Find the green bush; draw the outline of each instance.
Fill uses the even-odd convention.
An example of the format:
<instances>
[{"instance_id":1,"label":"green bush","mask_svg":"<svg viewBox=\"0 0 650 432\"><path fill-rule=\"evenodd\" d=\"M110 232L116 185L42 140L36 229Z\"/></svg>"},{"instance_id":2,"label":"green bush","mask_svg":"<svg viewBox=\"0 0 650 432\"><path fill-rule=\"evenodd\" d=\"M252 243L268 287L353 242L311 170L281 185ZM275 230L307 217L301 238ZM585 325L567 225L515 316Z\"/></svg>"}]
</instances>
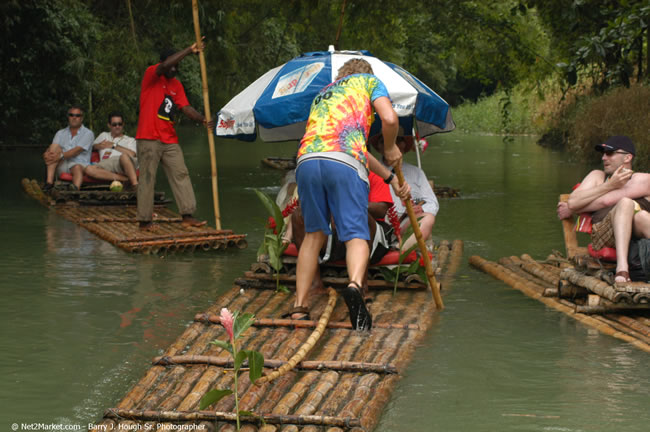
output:
<instances>
[{"instance_id":1,"label":"green bush","mask_svg":"<svg viewBox=\"0 0 650 432\"><path fill-rule=\"evenodd\" d=\"M650 139L650 87L636 84L628 88L622 87L616 88L601 96L587 97L580 102L568 134L567 150L582 160L597 162L600 155L594 151L594 146L603 142L611 135L628 135L635 144L637 152L634 162L634 169L640 171L648 171Z\"/></svg>"}]
</instances>

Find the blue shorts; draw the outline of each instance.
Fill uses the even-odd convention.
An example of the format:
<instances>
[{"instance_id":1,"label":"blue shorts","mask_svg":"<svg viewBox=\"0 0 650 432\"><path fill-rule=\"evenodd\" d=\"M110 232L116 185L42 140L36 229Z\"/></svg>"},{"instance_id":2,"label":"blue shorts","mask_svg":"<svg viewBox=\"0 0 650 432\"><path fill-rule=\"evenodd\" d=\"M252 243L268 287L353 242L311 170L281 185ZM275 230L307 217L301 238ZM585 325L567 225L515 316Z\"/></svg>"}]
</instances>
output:
<instances>
[{"instance_id":1,"label":"blue shorts","mask_svg":"<svg viewBox=\"0 0 650 432\"><path fill-rule=\"evenodd\" d=\"M330 214L334 219L339 239L344 242L355 238L370 240L368 224L368 199L369 187L358 175L356 170L340 162L319 159L305 161L298 166L296 173L301 210L304 218L305 232L313 232L322 231L327 235L331 235L330 224Z\"/></svg>"}]
</instances>

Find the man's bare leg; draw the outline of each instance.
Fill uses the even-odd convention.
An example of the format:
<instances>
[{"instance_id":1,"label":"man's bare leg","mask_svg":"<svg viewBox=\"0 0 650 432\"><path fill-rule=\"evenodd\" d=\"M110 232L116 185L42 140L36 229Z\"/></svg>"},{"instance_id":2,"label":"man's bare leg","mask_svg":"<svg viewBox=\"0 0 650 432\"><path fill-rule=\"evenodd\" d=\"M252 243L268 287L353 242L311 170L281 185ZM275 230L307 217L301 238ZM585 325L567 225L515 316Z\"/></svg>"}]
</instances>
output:
<instances>
[{"instance_id":1,"label":"man's bare leg","mask_svg":"<svg viewBox=\"0 0 650 432\"><path fill-rule=\"evenodd\" d=\"M73 179L72 181L74 185L75 185L77 189L80 189L83 182L83 167L80 165L75 165L71 167L70 172L72 175Z\"/></svg>"},{"instance_id":2,"label":"man's bare leg","mask_svg":"<svg viewBox=\"0 0 650 432\"><path fill-rule=\"evenodd\" d=\"M58 165L62 159L55 157L60 155L62 151L60 146L56 143L51 144L43 155L44 160L46 164L46 183L53 184L55 180L56 170ZM48 164L48 160L50 161Z\"/></svg>"},{"instance_id":3,"label":"man's bare leg","mask_svg":"<svg viewBox=\"0 0 650 432\"><path fill-rule=\"evenodd\" d=\"M129 156L124 153L120 155L120 162L121 166L125 173L129 181L133 186L137 186L138 180L136 170L132 160Z\"/></svg>"},{"instance_id":4,"label":"man's bare leg","mask_svg":"<svg viewBox=\"0 0 650 432\"><path fill-rule=\"evenodd\" d=\"M634 201L628 198L622 198L615 206L612 210L612 222L614 231L617 260L616 273L623 271L629 272L628 255L629 245L632 233L632 226L634 218ZM626 282L626 278L622 276L617 276L614 282Z\"/></svg>"},{"instance_id":5,"label":"man's bare leg","mask_svg":"<svg viewBox=\"0 0 650 432\"><path fill-rule=\"evenodd\" d=\"M431 236L434 224L435 224L435 216L430 213L424 213L422 218L419 221L419 225L423 240L425 241ZM407 250L417 242L414 233L406 240L401 250ZM404 225L408 227L408 224Z\"/></svg>"},{"instance_id":6,"label":"man's bare leg","mask_svg":"<svg viewBox=\"0 0 650 432\"><path fill-rule=\"evenodd\" d=\"M641 238L650 238L650 213L646 211L640 211L634 215L633 227L633 231L636 237Z\"/></svg>"},{"instance_id":7,"label":"man's bare leg","mask_svg":"<svg viewBox=\"0 0 650 432\"><path fill-rule=\"evenodd\" d=\"M318 266L318 260L319 252L327 237L321 230L313 233L305 233L304 239L300 247L298 258L296 274L296 298L293 306L299 306L308 307L308 292L316 273ZM292 316L292 319L299 319L299 316Z\"/></svg>"},{"instance_id":8,"label":"man's bare leg","mask_svg":"<svg viewBox=\"0 0 650 432\"><path fill-rule=\"evenodd\" d=\"M87 175L96 179L110 181L118 180L123 182L129 180L128 177L122 174L115 173L94 165L88 165L84 171Z\"/></svg>"}]
</instances>

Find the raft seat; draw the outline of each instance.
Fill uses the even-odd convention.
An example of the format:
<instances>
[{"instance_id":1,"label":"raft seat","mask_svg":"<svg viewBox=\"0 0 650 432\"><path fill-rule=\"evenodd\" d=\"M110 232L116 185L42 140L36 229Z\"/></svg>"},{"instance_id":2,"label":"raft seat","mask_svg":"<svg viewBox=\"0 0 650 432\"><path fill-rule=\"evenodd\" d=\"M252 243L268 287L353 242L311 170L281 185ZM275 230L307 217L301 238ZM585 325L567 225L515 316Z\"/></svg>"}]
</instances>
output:
<instances>
[{"instance_id":1,"label":"raft seat","mask_svg":"<svg viewBox=\"0 0 650 432\"><path fill-rule=\"evenodd\" d=\"M399 251L395 250L391 250L385 254L379 262L370 265L370 267L375 267L391 265L397 265L399 261ZM298 255L298 250L295 244L291 243L284 252L283 255L295 257L299 256ZM402 264L408 264L413 262L418 259L416 252L412 251L402 262ZM344 260L341 260L331 263L337 265L344 265L346 264Z\"/></svg>"}]
</instances>

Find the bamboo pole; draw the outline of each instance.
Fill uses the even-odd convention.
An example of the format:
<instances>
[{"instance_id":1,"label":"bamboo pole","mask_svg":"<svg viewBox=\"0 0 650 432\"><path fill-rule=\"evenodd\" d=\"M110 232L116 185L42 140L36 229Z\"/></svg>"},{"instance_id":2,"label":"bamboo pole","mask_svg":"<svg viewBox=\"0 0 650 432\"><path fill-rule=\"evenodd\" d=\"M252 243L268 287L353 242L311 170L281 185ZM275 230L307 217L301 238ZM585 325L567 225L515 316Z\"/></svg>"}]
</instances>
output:
<instances>
[{"instance_id":1,"label":"bamboo pole","mask_svg":"<svg viewBox=\"0 0 650 432\"><path fill-rule=\"evenodd\" d=\"M325 370L355 372L377 373L394 374L398 373L397 369L393 364L385 363L351 362L338 360L330 361L319 360L321 361L302 361L294 367L303 370ZM174 365L206 364L230 368L234 366L234 361L230 358L221 358L212 356L198 355L181 355L177 356L158 356L153 359L152 364L165 366ZM277 369L288 362L285 361L264 358L264 367ZM247 361L242 364L246 365Z\"/></svg>"},{"instance_id":2,"label":"bamboo pole","mask_svg":"<svg viewBox=\"0 0 650 432\"><path fill-rule=\"evenodd\" d=\"M416 217L410 200L405 200L406 207L410 222L420 250L424 262L428 281L431 287L432 294L437 308L441 310L445 308L440 293L440 287L436 279L430 258ZM400 164L398 163L394 168L400 185L404 185L405 181Z\"/></svg>"},{"instance_id":3,"label":"bamboo pole","mask_svg":"<svg viewBox=\"0 0 650 432\"><path fill-rule=\"evenodd\" d=\"M273 288L275 288L276 280L274 274L256 273L247 270L244 274L246 278L264 281L273 282ZM394 289L394 283L383 279L367 280L368 288L377 289ZM321 278L324 284L331 285L347 285L349 282L349 278L321 276ZM411 289L416 290L421 289L425 289L426 285L422 283L414 283L416 282L407 283L399 281L397 285L398 289ZM286 283L295 283L296 279L295 275L288 275L280 274L279 277L280 281Z\"/></svg>"},{"instance_id":4,"label":"bamboo pole","mask_svg":"<svg viewBox=\"0 0 650 432\"><path fill-rule=\"evenodd\" d=\"M121 419L167 421L221 421L236 422L236 413L232 413L208 411L195 411L191 412L169 411L141 410L108 409L104 414L104 418L117 419ZM360 425L358 418L353 418L313 415L297 415L263 414L259 416L242 416L243 421L260 424L260 417L265 423L276 424L315 425L328 426L355 427Z\"/></svg>"},{"instance_id":5,"label":"bamboo pole","mask_svg":"<svg viewBox=\"0 0 650 432\"><path fill-rule=\"evenodd\" d=\"M215 218L215 225L217 230L221 230L221 221L219 208L219 204L217 180L217 169L213 133L212 129L208 133L208 138L210 153L212 187ZM206 66L203 50L199 48L199 59L200 63L203 89L203 94L205 118L208 122L212 119L210 110L208 86ZM202 41L199 20L198 0L192 0L193 18L197 46L201 47Z\"/></svg>"},{"instance_id":6,"label":"bamboo pole","mask_svg":"<svg viewBox=\"0 0 650 432\"><path fill-rule=\"evenodd\" d=\"M283 327L306 328L312 328L318 326L318 321L310 320L277 319L269 318L261 318L254 321L253 326L262 327ZM419 330L420 326L416 324L384 323L373 323L373 328L412 330ZM205 313L201 313L194 316L194 321L205 323L220 324L220 316L215 314L210 315ZM348 321L334 322L329 321L326 328L339 329L351 329L352 325Z\"/></svg>"},{"instance_id":7,"label":"bamboo pole","mask_svg":"<svg viewBox=\"0 0 650 432\"><path fill-rule=\"evenodd\" d=\"M295 367L298 363L302 361L307 354L321 337L326 327L337 300L337 294L335 290L331 288L328 288L329 298L327 306L320 319L318 325L307 340L298 351L290 358L288 362L269 374L258 379L255 384L258 385L271 381L284 374Z\"/></svg>"}]
</instances>

